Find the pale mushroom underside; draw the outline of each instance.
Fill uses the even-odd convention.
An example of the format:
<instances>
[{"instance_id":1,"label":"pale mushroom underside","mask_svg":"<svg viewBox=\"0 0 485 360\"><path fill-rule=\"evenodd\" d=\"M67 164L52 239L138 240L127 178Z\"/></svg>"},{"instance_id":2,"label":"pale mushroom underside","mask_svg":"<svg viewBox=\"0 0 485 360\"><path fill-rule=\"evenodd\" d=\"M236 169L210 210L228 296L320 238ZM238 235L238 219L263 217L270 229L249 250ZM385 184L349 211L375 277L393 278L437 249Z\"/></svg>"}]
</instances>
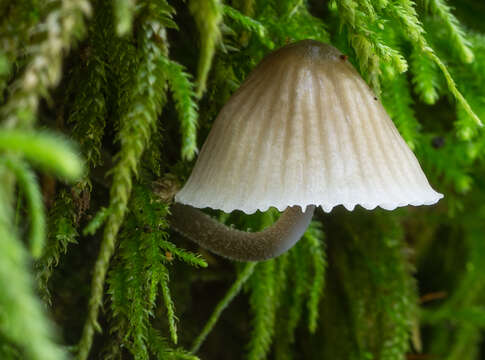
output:
<instances>
[{"instance_id":1,"label":"pale mushroom underside","mask_svg":"<svg viewBox=\"0 0 485 360\"><path fill-rule=\"evenodd\" d=\"M301 42L276 52L261 62L221 111L204 145L191 175L184 187L176 196L176 201L200 208L210 207L228 212L239 210L249 213L274 207L281 211L290 206L298 205L304 209L309 205L321 206L326 213L339 204L352 211L357 204L369 210L378 207L389 210L406 205L432 205L443 196L431 188L415 156L402 138L381 104L356 71L334 48L324 44Z\"/></svg>"}]
</instances>

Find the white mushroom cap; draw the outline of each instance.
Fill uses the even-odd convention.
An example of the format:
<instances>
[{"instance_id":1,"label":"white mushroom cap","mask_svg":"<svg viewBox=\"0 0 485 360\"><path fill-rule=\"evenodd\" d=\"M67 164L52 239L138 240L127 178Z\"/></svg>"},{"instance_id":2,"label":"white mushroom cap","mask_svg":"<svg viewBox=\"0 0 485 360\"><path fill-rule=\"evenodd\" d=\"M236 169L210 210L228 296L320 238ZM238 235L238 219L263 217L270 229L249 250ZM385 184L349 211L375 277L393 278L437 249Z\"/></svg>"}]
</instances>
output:
<instances>
[{"instance_id":1,"label":"white mushroom cap","mask_svg":"<svg viewBox=\"0 0 485 360\"><path fill-rule=\"evenodd\" d=\"M329 213L335 205L342 205L350 211L358 204L367 209L378 207L389 210L406 205L428 205L436 203L443 196L431 188L416 158L402 138L381 104L358 73L340 52L332 46L311 40L304 40L284 47L272 53L263 60L221 110L203 147L191 175L183 188L174 198L178 202L200 208L208 207L228 212L239 210L249 213L274 207L282 211L289 206L298 205L304 209L309 205L320 206Z\"/></svg>"}]
</instances>

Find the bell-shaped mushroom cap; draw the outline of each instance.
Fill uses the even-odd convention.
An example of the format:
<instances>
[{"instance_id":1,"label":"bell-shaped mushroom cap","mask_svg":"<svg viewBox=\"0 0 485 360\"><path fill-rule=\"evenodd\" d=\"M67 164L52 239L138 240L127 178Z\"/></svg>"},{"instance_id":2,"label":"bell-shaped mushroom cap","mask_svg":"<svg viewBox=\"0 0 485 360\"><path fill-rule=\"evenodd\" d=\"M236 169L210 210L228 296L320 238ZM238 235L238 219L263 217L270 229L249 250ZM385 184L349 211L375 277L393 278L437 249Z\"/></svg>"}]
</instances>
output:
<instances>
[{"instance_id":1,"label":"bell-shaped mushroom cap","mask_svg":"<svg viewBox=\"0 0 485 360\"><path fill-rule=\"evenodd\" d=\"M221 110L201 151L190 178L174 200L178 202L201 208L208 207L229 212L237 209L249 213L274 207L281 211L290 206L298 205L304 209L311 204L320 206L327 212L340 203L352 211L357 204L369 210L378 206L390 210L406 205L428 205L436 203L442 196L431 188L416 158L402 138L381 104L358 73L340 52L332 46L311 40L304 40L284 47L270 54L257 66L238 90Z\"/></svg>"}]
</instances>

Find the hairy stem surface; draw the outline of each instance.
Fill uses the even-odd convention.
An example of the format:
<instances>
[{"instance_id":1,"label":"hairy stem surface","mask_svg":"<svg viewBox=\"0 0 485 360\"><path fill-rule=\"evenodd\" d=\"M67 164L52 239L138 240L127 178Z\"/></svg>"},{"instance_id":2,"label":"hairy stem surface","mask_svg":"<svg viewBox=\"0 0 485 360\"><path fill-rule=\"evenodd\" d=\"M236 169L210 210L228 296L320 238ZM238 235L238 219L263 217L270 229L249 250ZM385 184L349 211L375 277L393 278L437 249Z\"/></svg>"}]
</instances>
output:
<instances>
[{"instance_id":1,"label":"hairy stem surface","mask_svg":"<svg viewBox=\"0 0 485 360\"><path fill-rule=\"evenodd\" d=\"M173 228L186 237L214 253L227 258L240 261L261 261L276 257L288 250L302 237L312 218L315 206L310 204L304 212L297 206L287 208L273 225L259 232L247 232L234 229L218 222L194 207L178 203L174 203L171 208L171 214L170 221Z\"/></svg>"}]
</instances>

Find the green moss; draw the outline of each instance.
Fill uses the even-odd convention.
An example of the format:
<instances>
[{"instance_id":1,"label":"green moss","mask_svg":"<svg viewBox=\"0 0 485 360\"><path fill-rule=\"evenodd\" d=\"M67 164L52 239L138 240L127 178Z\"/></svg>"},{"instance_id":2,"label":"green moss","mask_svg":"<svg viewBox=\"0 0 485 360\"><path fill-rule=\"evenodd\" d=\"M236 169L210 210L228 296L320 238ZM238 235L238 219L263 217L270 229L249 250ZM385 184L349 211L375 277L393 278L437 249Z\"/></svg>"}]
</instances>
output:
<instances>
[{"instance_id":1,"label":"green moss","mask_svg":"<svg viewBox=\"0 0 485 360\"><path fill-rule=\"evenodd\" d=\"M485 209L485 136L479 119L485 117L485 26L479 16L484 6L470 0L232 0L142 0L44 2L36 0L0 1L0 341L0 359L66 359L63 341L79 359L196 359L200 351L201 358L352 359L403 360L410 353L422 351L421 357L478 360L484 339L485 251L483 244ZM433 186L446 196L438 206L385 212L379 210L346 212L337 207L330 215L318 212L304 237L292 250L275 260L235 267L171 232L167 220L171 196L186 177L220 109L265 54L290 42L308 38L332 43L345 53L383 102L398 130L417 156ZM228 224L251 229L266 227L279 215L274 211L250 215L212 213ZM92 275L91 294L83 286L73 292L71 284L88 284ZM50 317L56 320L60 335L56 337ZM40 294L34 292L34 277Z\"/></svg>"}]
</instances>

